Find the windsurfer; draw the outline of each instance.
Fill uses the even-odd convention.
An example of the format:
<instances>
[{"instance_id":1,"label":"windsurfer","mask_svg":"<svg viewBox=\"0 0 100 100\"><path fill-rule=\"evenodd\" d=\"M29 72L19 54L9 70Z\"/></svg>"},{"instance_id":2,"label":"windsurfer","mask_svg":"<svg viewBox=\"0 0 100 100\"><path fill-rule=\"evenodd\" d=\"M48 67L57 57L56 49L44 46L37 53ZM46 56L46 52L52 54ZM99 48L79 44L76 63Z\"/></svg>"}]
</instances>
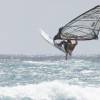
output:
<instances>
[{"instance_id":1,"label":"windsurfer","mask_svg":"<svg viewBox=\"0 0 100 100\"><path fill-rule=\"evenodd\" d=\"M70 55L71 56L74 49L77 44L77 40L76 39L74 43L72 43L72 42L69 38L67 41L63 41L62 44L63 44L66 55L66 59L67 61L67 56Z\"/></svg>"},{"instance_id":2,"label":"windsurfer","mask_svg":"<svg viewBox=\"0 0 100 100\"><path fill-rule=\"evenodd\" d=\"M54 44L55 44L60 47L62 48L63 47L66 54L66 60L69 53L70 57L72 54L72 52L77 44L77 40L72 40L76 42L72 43L73 42L69 39L66 40L68 41L64 40L61 39L61 32L63 28L62 26L60 29L59 27L59 30L57 34L57 35L54 36L53 41L54 39ZM58 39L62 40L60 43L55 43L55 40L60 40Z\"/></svg>"}]
</instances>

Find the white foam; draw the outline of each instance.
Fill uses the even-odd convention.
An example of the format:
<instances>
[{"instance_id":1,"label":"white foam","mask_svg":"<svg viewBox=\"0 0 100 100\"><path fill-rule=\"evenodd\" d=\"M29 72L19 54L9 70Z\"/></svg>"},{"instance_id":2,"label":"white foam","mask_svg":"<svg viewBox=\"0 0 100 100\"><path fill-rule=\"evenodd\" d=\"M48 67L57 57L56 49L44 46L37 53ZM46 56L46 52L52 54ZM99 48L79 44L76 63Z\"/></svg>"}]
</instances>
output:
<instances>
[{"instance_id":1,"label":"white foam","mask_svg":"<svg viewBox=\"0 0 100 100\"><path fill-rule=\"evenodd\" d=\"M39 84L27 85L21 85L13 87L0 87L0 94L1 98L3 96L7 96L13 98L22 99L20 98L28 97L32 99L33 100L100 100L100 87L96 88L97 87L85 87L73 85L69 85L64 82L58 81L54 81L50 82L44 82Z\"/></svg>"},{"instance_id":2,"label":"white foam","mask_svg":"<svg viewBox=\"0 0 100 100\"><path fill-rule=\"evenodd\" d=\"M45 62L41 61L24 61L22 62L32 64L45 65L52 65L52 64L56 65L57 63L56 62L46 61L47 62L43 61Z\"/></svg>"},{"instance_id":3,"label":"white foam","mask_svg":"<svg viewBox=\"0 0 100 100\"><path fill-rule=\"evenodd\" d=\"M81 73L86 75L91 73L91 74L95 72L92 70L84 70L82 71L81 72Z\"/></svg>"}]
</instances>

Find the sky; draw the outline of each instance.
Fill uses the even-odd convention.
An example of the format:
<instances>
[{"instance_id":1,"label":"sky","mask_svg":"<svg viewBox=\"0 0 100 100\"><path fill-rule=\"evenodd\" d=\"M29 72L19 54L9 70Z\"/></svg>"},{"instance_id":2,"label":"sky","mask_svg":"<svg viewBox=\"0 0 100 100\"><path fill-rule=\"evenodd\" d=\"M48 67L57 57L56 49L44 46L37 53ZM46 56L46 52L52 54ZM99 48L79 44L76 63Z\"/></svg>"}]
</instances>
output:
<instances>
[{"instance_id":1,"label":"sky","mask_svg":"<svg viewBox=\"0 0 100 100\"><path fill-rule=\"evenodd\" d=\"M0 54L21 54L32 55L47 54L51 55L52 54L64 54L49 44L41 37L40 32L41 27L44 31L53 36L56 34L59 28L60 27L64 25L70 21L74 18L86 11L94 7L95 6L100 4L100 0L0 0ZM74 54L99 54L100 52L100 38L99 40L84 42L79 42L77 47L75 49Z\"/></svg>"}]
</instances>

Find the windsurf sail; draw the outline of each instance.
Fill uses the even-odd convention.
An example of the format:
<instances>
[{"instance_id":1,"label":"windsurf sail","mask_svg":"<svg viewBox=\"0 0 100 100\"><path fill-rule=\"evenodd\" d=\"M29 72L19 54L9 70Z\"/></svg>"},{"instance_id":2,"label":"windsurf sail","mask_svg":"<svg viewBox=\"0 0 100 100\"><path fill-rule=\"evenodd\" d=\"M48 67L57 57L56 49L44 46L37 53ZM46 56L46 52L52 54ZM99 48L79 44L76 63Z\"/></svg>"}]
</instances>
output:
<instances>
[{"instance_id":1,"label":"windsurf sail","mask_svg":"<svg viewBox=\"0 0 100 100\"><path fill-rule=\"evenodd\" d=\"M97 6L89 10L77 17L61 28L60 39L66 40L69 39L76 40L74 39L81 40L87 40L98 39L98 35L100 30L100 5Z\"/></svg>"}]
</instances>

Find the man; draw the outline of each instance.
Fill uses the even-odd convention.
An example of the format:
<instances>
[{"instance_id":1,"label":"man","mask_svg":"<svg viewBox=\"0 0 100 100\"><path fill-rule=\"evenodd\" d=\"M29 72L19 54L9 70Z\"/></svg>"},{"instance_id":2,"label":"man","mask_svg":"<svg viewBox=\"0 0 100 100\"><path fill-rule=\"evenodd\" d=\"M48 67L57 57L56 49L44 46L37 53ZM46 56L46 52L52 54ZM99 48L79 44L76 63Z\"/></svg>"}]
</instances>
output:
<instances>
[{"instance_id":1,"label":"man","mask_svg":"<svg viewBox=\"0 0 100 100\"><path fill-rule=\"evenodd\" d=\"M77 44L77 40L73 40L75 41L75 43L71 43L73 42L69 39L68 38L66 42L64 39L63 41L61 37L61 32L63 28L64 27L61 27L58 32L58 34L54 36L53 41L54 39L54 44L56 39L57 40L62 40L61 42L60 43L56 43L56 45L62 48L63 46L64 48L64 50L66 54L66 60L69 53L70 57L72 54L72 52Z\"/></svg>"},{"instance_id":2,"label":"man","mask_svg":"<svg viewBox=\"0 0 100 100\"><path fill-rule=\"evenodd\" d=\"M69 53L70 55L69 50L70 43L67 39L67 41L63 40L62 42L58 44L59 46L63 47L66 55L66 59L67 61L67 57Z\"/></svg>"},{"instance_id":3,"label":"man","mask_svg":"<svg viewBox=\"0 0 100 100\"><path fill-rule=\"evenodd\" d=\"M72 43L72 42L69 38L66 42L65 40L60 43L59 45L64 47L64 48L66 55L66 61L69 54L71 56L74 49L77 44L77 40L72 40L76 42Z\"/></svg>"}]
</instances>

